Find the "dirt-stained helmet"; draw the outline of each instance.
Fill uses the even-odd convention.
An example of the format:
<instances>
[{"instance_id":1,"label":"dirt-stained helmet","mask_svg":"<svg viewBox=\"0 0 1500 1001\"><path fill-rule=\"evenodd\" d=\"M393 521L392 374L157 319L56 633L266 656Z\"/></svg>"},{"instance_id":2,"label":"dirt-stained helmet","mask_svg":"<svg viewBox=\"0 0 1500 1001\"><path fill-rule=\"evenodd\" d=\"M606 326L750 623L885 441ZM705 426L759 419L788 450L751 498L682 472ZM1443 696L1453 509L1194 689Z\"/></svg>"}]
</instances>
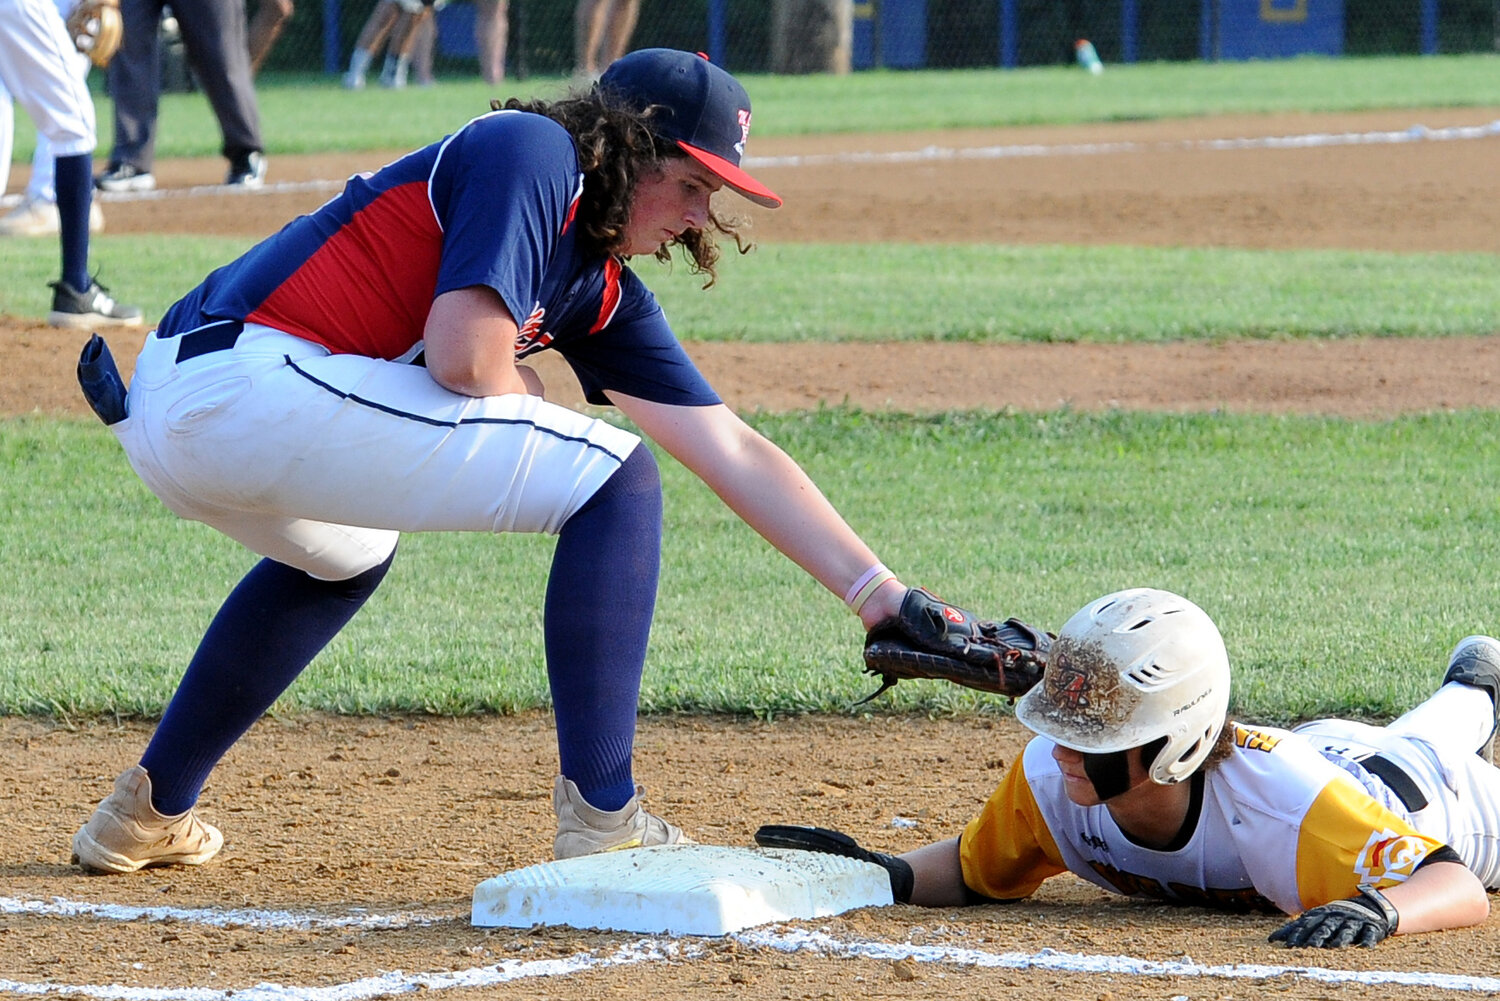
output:
<instances>
[{"instance_id":1,"label":"dirt-stained helmet","mask_svg":"<svg viewBox=\"0 0 1500 1001\"><path fill-rule=\"evenodd\" d=\"M1230 684L1229 660L1221 634L1207 614L1191 601L1160 589L1138 588L1113 593L1092 601L1066 622L1053 643L1043 681L1017 702L1016 717L1031 730L1086 755L1124 751L1165 739L1165 744L1148 765L1151 780L1164 786L1190 777L1210 752L1225 722Z\"/></svg>"}]
</instances>

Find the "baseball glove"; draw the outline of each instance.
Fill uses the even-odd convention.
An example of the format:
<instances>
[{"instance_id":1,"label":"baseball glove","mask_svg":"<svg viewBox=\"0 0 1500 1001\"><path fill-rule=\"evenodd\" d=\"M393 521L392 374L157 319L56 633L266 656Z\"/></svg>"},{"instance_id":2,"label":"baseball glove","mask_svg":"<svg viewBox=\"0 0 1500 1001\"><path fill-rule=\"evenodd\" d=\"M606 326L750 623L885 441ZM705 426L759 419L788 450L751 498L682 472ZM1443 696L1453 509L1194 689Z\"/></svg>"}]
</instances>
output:
<instances>
[{"instance_id":1,"label":"baseball glove","mask_svg":"<svg viewBox=\"0 0 1500 1001\"><path fill-rule=\"evenodd\" d=\"M102 69L106 67L120 47L123 37L123 23L118 0L81 0L66 17L66 24L69 35L78 50L88 56L93 65Z\"/></svg>"},{"instance_id":2,"label":"baseball glove","mask_svg":"<svg viewBox=\"0 0 1500 1001\"><path fill-rule=\"evenodd\" d=\"M881 622L868 631L863 653L866 673L881 677L881 687L857 705L870 701L904 679L941 679L966 687L1008 696L1013 700L1029 691L1042 678L1053 636L1012 617L1001 623L978 619L973 613L944 602L923 588L909 589L897 615Z\"/></svg>"}]
</instances>

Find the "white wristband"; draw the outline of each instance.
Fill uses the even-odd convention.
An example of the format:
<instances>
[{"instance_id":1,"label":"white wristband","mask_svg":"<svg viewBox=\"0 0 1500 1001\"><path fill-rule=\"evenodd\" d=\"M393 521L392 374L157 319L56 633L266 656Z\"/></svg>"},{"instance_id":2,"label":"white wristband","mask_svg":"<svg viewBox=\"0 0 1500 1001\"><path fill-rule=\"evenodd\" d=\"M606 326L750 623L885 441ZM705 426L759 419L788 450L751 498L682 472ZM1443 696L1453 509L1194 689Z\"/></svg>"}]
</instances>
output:
<instances>
[{"instance_id":1,"label":"white wristband","mask_svg":"<svg viewBox=\"0 0 1500 1001\"><path fill-rule=\"evenodd\" d=\"M883 563L877 562L868 569L855 580L844 597L845 604L851 606L861 590L879 573L888 570Z\"/></svg>"},{"instance_id":2,"label":"white wristband","mask_svg":"<svg viewBox=\"0 0 1500 1001\"><path fill-rule=\"evenodd\" d=\"M896 579L896 575L881 564L869 571L859 580L846 597L846 605L857 615L875 592L885 583Z\"/></svg>"}]
</instances>

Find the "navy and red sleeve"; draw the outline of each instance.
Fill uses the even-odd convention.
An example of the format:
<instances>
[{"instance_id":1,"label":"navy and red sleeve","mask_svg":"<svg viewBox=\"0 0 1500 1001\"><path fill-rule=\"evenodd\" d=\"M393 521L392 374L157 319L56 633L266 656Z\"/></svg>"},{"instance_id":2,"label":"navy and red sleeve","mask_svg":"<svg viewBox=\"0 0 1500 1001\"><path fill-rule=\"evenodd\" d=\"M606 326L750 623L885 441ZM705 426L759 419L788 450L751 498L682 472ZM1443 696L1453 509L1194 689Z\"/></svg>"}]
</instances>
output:
<instances>
[{"instance_id":1,"label":"navy and red sleeve","mask_svg":"<svg viewBox=\"0 0 1500 1001\"><path fill-rule=\"evenodd\" d=\"M450 138L439 153L430 182L431 205L444 234L434 295L481 284L496 289L519 325L524 322L537 304L546 274L556 253L582 185L572 140L560 125L542 116L506 110L475 119Z\"/></svg>"},{"instance_id":2,"label":"navy and red sleeve","mask_svg":"<svg viewBox=\"0 0 1500 1001\"><path fill-rule=\"evenodd\" d=\"M555 346L572 367L590 404L610 405L606 392L611 390L659 403L681 406L710 406L723 402L679 343L656 300L628 267L607 268L599 312L586 336L563 340Z\"/></svg>"}]
</instances>

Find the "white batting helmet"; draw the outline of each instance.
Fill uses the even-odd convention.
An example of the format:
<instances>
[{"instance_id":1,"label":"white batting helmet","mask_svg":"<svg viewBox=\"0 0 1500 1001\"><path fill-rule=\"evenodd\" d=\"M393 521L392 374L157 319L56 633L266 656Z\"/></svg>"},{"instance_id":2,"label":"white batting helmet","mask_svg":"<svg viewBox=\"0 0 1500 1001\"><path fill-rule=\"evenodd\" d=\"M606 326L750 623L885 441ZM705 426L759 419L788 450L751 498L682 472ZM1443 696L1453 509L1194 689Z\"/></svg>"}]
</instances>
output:
<instances>
[{"instance_id":1,"label":"white batting helmet","mask_svg":"<svg viewBox=\"0 0 1500 1001\"><path fill-rule=\"evenodd\" d=\"M1209 754L1225 722L1230 684L1230 667L1222 636L1208 615L1191 601L1166 591L1138 587L1097 598L1067 621L1053 643L1043 681L1017 702L1016 716L1029 729L1084 754L1102 754L1127 750L1166 738L1166 744L1149 766L1151 780L1164 785L1179 782L1191 775Z\"/></svg>"}]
</instances>

